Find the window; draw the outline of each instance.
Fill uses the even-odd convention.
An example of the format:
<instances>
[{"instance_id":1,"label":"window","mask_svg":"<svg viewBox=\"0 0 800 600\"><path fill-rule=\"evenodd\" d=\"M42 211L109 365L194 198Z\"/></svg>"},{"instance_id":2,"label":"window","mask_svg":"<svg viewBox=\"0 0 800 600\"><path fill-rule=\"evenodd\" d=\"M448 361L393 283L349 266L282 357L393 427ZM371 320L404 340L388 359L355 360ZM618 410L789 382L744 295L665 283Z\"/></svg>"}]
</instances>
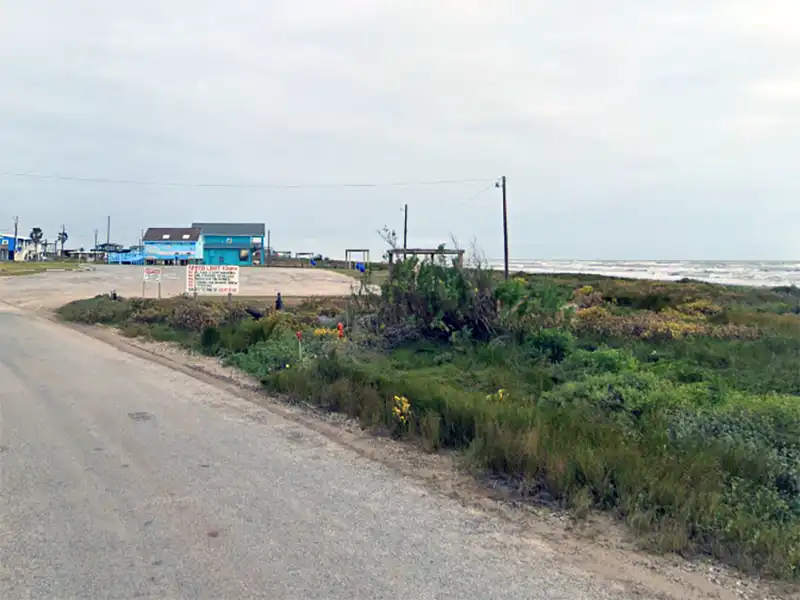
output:
<instances>
[{"instance_id":1,"label":"window","mask_svg":"<svg viewBox=\"0 0 800 600\"><path fill-rule=\"evenodd\" d=\"M162 237L163 240L167 240L170 239L170 234L163 234Z\"/></svg>"},{"instance_id":2,"label":"window","mask_svg":"<svg viewBox=\"0 0 800 600\"><path fill-rule=\"evenodd\" d=\"M241 263L245 263L250 261L250 255L249 250L245 249L243 249L239 251L239 262Z\"/></svg>"}]
</instances>

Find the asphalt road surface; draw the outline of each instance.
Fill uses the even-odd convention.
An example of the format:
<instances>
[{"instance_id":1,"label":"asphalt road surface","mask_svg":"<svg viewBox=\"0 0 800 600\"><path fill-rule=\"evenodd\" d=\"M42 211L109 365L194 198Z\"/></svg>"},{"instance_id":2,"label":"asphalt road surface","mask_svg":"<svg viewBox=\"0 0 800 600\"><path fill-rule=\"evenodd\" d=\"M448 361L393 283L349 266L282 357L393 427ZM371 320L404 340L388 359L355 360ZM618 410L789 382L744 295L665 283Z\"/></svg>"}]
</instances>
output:
<instances>
[{"instance_id":1,"label":"asphalt road surface","mask_svg":"<svg viewBox=\"0 0 800 600\"><path fill-rule=\"evenodd\" d=\"M170 599L174 598L303 600L322 599L581 599L624 598L619 589L560 567L556 559L508 533L501 522L432 493L388 469L339 446L320 435L228 393L55 324L4 309L0 303L0 598Z\"/></svg>"}]
</instances>

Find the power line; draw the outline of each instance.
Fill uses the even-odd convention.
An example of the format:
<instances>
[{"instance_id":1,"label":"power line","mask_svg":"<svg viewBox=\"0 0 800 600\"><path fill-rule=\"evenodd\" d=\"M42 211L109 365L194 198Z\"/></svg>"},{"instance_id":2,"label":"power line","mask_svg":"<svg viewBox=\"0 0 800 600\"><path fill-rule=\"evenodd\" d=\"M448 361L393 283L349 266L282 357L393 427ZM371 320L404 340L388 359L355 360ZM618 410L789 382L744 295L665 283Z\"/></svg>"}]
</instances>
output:
<instances>
[{"instance_id":1,"label":"power line","mask_svg":"<svg viewBox=\"0 0 800 600\"><path fill-rule=\"evenodd\" d=\"M24 172L0 172L0 176L56 181L97 184L170 187L199 188L218 188L263 189L267 188L278 189L365 188L398 187L449 185L493 181L497 178L482 178L460 179L417 181L349 183L292 184L268 182L253 183L211 182L179 182L107 178L97 177L70 176Z\"/></svg>"},{"instance_id":2,"label":"power line","mask_svg":"<svg viewBox=\"0 0 800 600\"><path fill-rule=\"evenodd\" d=\"M470 196L464 199L457 202L458 207L469 203L488 191L496 187L496 178L494 178L490 184L484 188Z\"/></svg>"}]
</instances>

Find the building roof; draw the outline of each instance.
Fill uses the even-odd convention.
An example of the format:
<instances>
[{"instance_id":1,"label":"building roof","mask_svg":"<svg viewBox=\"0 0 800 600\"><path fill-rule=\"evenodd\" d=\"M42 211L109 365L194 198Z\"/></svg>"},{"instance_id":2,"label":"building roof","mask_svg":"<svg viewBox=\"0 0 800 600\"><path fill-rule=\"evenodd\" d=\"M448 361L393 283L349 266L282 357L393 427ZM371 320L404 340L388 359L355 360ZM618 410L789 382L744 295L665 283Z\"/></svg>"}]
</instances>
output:
<instances>
[{"instance_id":1,"label":"building roof","mask_svg":"<svg viewBox=\"0 0 800 600\"><path fill-rule=\"evenodd\" d=\"M233 237L238 236L261 237L265 235L265 225L262 223L193 223L191 227L200 229L204 235Z\"/></svg>"},{"instance_id":2,"label":"building roof","mask_svg":"<svg viewBox=\"0 0 800 600\"><path fill-rule=\"evenodd\" d=\"M198 241L202 232L199 228L195 227L187 228L167 228L153 227L148 228L143 238L143 242L163 242L186 241Z\"/></svg>"}]
</instances>

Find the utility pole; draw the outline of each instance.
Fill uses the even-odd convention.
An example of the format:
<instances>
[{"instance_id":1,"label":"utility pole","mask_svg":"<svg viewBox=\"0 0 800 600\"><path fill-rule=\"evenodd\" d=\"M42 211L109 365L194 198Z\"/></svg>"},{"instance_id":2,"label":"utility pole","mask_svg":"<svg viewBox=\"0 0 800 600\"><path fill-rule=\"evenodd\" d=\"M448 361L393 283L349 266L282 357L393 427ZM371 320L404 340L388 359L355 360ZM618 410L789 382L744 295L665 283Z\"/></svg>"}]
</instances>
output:
<instances>
[{"instance_id":1,"label":"utility pole","mask_svg":"<svg viewBox=\"0 0 800 600\"><path fill-rule=\"evenodd\" d=\"M15 215L14 220L14 261L17 257L17 253L19 249L18 238L18 231L19 217Z\"/></svg>"},{"instance_id":2,"label":"utility pole","mask_svg":"<svg viewBox=\"0 0 800 600\"><path fill-rule=\"evenodd\" d=\"M267 251L265 263L268 267L271 263L272 252L271 249L271 230L267 229Z\"/></svg>"},{"instance_id":3,"label":"utility pole","mask_svg":"<svg viewBox=\"0 0 800 600\"><path fill-rule=\"evenodd\" d=\"M503 228L504 246L504 277L507 281L509 277L509 257L508 234L507 202L507 195L506 176L502 176L500 180L495 186L502 189Z\"/></svg>"},{"instance_id":4,"label":"utility pole","mask_svg":"<svg viewBox=\"0 0 800 600\"><path fill-rule=\"evenodd\" d=\"M107 216L107 228L106 245L110 244L110 234L111 220L111 216Z\"/></svg>"},{"instance_id":5,"label":"utility pole","mask_svg":"<svg viewBox=\"0 0 800 600\"><path fill-rule=\"evenodd\" d=\"M408 223L408 204L405 204L404 209L404 222L403 245L403 250L407 250ZM405 253L404 258L405 260Z\"/></svg>"},{"instance_id":6,"label":"utility pole","mask_svg":"<svg viewBox=\"0 0 800 600\"><path fill-rule=\"evenodd\" d=\"M94 248L93 248L96 252L98 245L98 236L99 232L96 228L94 231Z\"/></svg>"}]
</instances>

